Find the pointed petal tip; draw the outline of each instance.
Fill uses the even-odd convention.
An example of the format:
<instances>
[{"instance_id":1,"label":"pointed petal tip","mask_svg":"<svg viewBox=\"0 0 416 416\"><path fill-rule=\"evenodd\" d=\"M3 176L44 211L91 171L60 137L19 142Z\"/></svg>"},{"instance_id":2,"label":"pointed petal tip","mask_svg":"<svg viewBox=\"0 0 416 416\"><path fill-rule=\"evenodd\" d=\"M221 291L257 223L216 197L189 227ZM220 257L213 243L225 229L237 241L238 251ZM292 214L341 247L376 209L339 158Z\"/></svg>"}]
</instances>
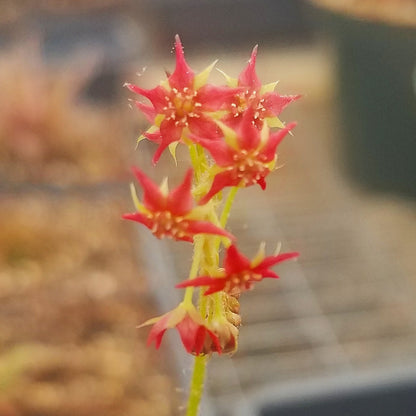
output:
<instances>
[{"instance_id":1,"label":"pointed petal tip","mask_svg":"<svg viewBox=\"0 0 416 416\"><path fill-rule=\"evenodd\" d=\"M140 92L139 91L143 90L142 89L136 85L128 82L125 82L122 86L128 89L132 92L139 93L140 95Z\"/></svg>"},{"instance_id":2,"label":"pointed petal tip","mask_svg":"<svg viewBox=\"0 0 416 416\"><path fill-rule=\"evenodd\" d=\"M153 191L154 191L159 188L153 182L143 171L138 168L134 166L132 168L133 173L138 181L145 192L148 192L148 189L154 187Z\"/></svg>"},{"instance_id":3,"label":"pointed petal tip","mask_svg":"<svg viewBox=\"0 0 416 416\"><path fill-rule=\"evenodd\" d=\"M152 158L152 162L151 160L153 166L157 166L156 165L160 158L163 152L166 147L167 146L164 146L160 145L155 152Z\"/></svg>"},{"instance_id":4,"label":"pointed petal tip","mask_svg":"<svg viewBox=\"0 0 416 416\"><path fill-rule=\"evenodd\" d=\"M184 182L186 182L190 180L192 180L194 174L194 170L193 168L189 168L186 172Z\"/></svg>"},{"instance_id":5,"label":"pointed petal tip","mask_svg":"<svg viewBox=\"0 0 416 416\"><path fill-rule=\"evenodd\" d=\"M144 174L138 167L134 166L132 166L131 169L132 172L136 177L138 180L140 176L141 178Z\"/></svg>"},{"instance_id":6,"label":"pointed petal tip","mask_svg":"<svg viewBox=\"0 0 416 416\"><path fill-rule=\"evenodd\" d=\"M298 252L290 252L286 253L282 253L275 256L276 260L277 258L279 262L282 261L291 260L289 259L294 259L296 260L300 255L300 253Z\"/></svg>"},{"instance_id":7,"label":"pointed petal tip","mask_svg":"<svg viewBox=\"0 0 416 416\"><path fill-rule=\"evenodd\" d=\"M135 220L137 215L136 213L125 213L127 214L122 214L121 218L124 219L131 220Z\"/></svg>"},{"instance_id":8,"label":"pointed petal tip","mask_svg":"<svg viewBox=\"0 0 416 416\"><path fill-rule=\"evenodd\" d=\"M176 54L180 54L183 55L183 46L180 38L178 34L176 34L175 37L175 46Z\"/></svg>"},{"instance_id":9,"label":"pointed petal tip","mask_svg":"<svg viewBox=\"0 0 416 416\"><path fill-rule=\"evenodd\" d=\"M258 44L256 44L252 50L249 62L249 64L254 65L255 65L258 49Z\"/></svg>"}]
</instances>

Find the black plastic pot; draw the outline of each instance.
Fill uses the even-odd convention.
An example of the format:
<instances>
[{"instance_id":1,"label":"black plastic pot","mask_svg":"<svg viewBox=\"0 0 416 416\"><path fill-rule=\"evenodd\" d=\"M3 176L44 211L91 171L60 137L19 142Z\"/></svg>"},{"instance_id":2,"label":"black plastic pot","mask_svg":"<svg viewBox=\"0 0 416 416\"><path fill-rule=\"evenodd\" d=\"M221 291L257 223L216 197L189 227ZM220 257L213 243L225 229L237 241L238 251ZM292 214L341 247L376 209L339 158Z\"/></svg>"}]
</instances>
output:
<instances>
[{"instance_id":1,"label":"black plastic pot","mask_svg":"<svg viewBox=\"0 0 416 416\"><path fill-rule=\"evenodd\" d=\"M338 56L339 105L341 112L341 122L343 141L343 156L349 174L360 183L372 188L416 197L416 89L414 80L416 64L416 27L401 27L379 22L371 22L327 11L320 10L318 14L320 26L328 32L335 43Z\"/></svg>"},{"instance_id":2,"label":"black plastic pot","mask_svg":"<svg viewBox=\"0 0 416 416\"><path fill-rule=\"evenodd\" d=\"M397 383L385 384L382 386L368 386L364 388L340 391L334 392L320 396L311 397L306 399L300 396L298 400L293 402L277 405L269 405L264 407L260 412L260 416L367 416L371 415L384 416L412 416L416 414L416 380Z\"/></svg>"},{"instance_id":3,"label":"black plastic pot","mask_svg":"<svg viewBox=\"0 0 416 416\"><path fill-rule=\"evenodd\" d=\"M143 0L139 5L151 26L147 29L155 34L152 40L162 46L171 43L175 34L179 33L185 45L187 50L220 49L251 45L258 43L273 42L273 45L303 40L310 35L310 28L304 14L304 0L197 0Z\"/></svg>"}]
</instances>

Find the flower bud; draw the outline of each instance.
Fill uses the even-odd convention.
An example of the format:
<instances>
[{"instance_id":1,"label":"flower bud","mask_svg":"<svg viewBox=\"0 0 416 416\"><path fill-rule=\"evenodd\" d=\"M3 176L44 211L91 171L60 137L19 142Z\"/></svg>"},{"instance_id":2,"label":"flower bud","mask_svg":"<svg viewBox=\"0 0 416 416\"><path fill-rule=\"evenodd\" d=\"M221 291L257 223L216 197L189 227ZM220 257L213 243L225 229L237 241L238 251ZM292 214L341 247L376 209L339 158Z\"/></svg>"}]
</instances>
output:
<instances>
[{"instance_id":1,"label":"flower bud","mask_svg":"<svg viewBox=\"0 0 416 416\"><path fill-rule=\"evenodd\" d=\"M238 339L239 333L238 328L229 322L224 318L219 318L211 322L210 329L216 336L221 347L221 353L233 353L237 350L238 344ZM212 338L205 336L205 340L203 348L201 352L203 354L209 354L218 350L213 342Z\"/></svg>"}]
</instances>

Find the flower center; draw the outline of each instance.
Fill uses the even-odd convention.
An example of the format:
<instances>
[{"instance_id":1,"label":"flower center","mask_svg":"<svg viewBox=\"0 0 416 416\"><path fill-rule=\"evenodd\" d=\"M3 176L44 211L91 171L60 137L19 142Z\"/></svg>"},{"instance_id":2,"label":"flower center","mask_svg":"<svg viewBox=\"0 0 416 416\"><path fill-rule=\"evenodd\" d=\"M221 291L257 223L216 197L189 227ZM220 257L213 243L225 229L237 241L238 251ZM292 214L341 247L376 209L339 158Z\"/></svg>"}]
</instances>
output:
<instances>
[{"instance_id":1,"label":"flower center","mask_svg":"<svg viewBox=\"0 0 416 416\"><path fill-rule=\"evenodd\" d=\"M264 98L260 98L258 95L258 91L254 90L246 90L246 91L238 95L235 100L231 105L231 112L234 118L240 117L246 109L250 107L254 109L254 122L257 128L261 128L262 126L263 120L266 116L266 109L264 106Z\"/></svg>"},{"instance_id":2,"label":"flower center","mask_svg":"<svg viewBox=\"0 0 416 416\"><path fill-rule=\"evenodd\" d=\"M153 221L153 225L151 229L152 233L158 238L168 237L169 238L181 238L186 235L186 231L185 231L188 226L188 221L182 217L178 216L173 216L170 211L158 211L149 215L149 218Z\"/></svg>"},{"instance_id":3,"label":"flower center","mask_svg":"<svg viewBox=\"0 0 416 416\"><path fill-rule=\"evenodd\" d=\"M223 290L230 294L236 294L243 290L249 290L253 285L253 281L258 281L262 279L262 275L248 270L246 270L241 272L232 274L227 281Z\"/></svg>"},{"instance_id":4,"label":"flower center","mask_svg":"<svg viewBox=\"0 0 416 416\"><path fill-rule=\"evenodd\" d=\"M170 95L165 95L166 105L163 109L167 120L174 120L175 126L180 127L188 127L188 118L199 118L200 116L198 109L202 106L201 103L195 101L195 99L197 92L185 86L181 91L176 88L172 88Z\"/></svg>"},{"instance_id":5,"label":"flower center","mask_svg":"<svg viewBox=\"0 0 416 416\"><path fill-rule=\"evenodd\" d=\"M233 166L228 169L233 170L233 175L235 179L240 179L243 183L244 186L248 186L258 182L260 179L265 177L269 172L269 168L265 165L266 159L265 155L260 155L258 150L250 152L244 149L238 153L233 156L234 162L235 162Z\"/></svg>"}]
</instances>

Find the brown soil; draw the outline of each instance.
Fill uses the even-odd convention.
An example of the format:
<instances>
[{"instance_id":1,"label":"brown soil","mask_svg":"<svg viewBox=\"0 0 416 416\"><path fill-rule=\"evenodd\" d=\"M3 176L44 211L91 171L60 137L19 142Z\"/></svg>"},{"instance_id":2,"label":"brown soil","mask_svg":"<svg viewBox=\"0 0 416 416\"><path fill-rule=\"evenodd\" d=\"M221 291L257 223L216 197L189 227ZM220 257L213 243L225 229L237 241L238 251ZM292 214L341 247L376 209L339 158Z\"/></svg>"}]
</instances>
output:
<instances>
[{"instance_id":1,"label":"brown soil","mask_svg":"<svg viewBox=\"0 0 416 416\"><path fill-rule=\"evenodd\" d=\"M129 207L127 199L89 195L89 199L78 197L55 197L33 192L29 195L0 197L0 415L5 416L89 416L94 415L113 416L170 416L176 413L178 399L166 351L155 351L145 346L147 332L134 327L156 313L147 294L144 273L137 264L132 242L132 227L120 220L120 214Z\"/></svg>"}]
</instances>

